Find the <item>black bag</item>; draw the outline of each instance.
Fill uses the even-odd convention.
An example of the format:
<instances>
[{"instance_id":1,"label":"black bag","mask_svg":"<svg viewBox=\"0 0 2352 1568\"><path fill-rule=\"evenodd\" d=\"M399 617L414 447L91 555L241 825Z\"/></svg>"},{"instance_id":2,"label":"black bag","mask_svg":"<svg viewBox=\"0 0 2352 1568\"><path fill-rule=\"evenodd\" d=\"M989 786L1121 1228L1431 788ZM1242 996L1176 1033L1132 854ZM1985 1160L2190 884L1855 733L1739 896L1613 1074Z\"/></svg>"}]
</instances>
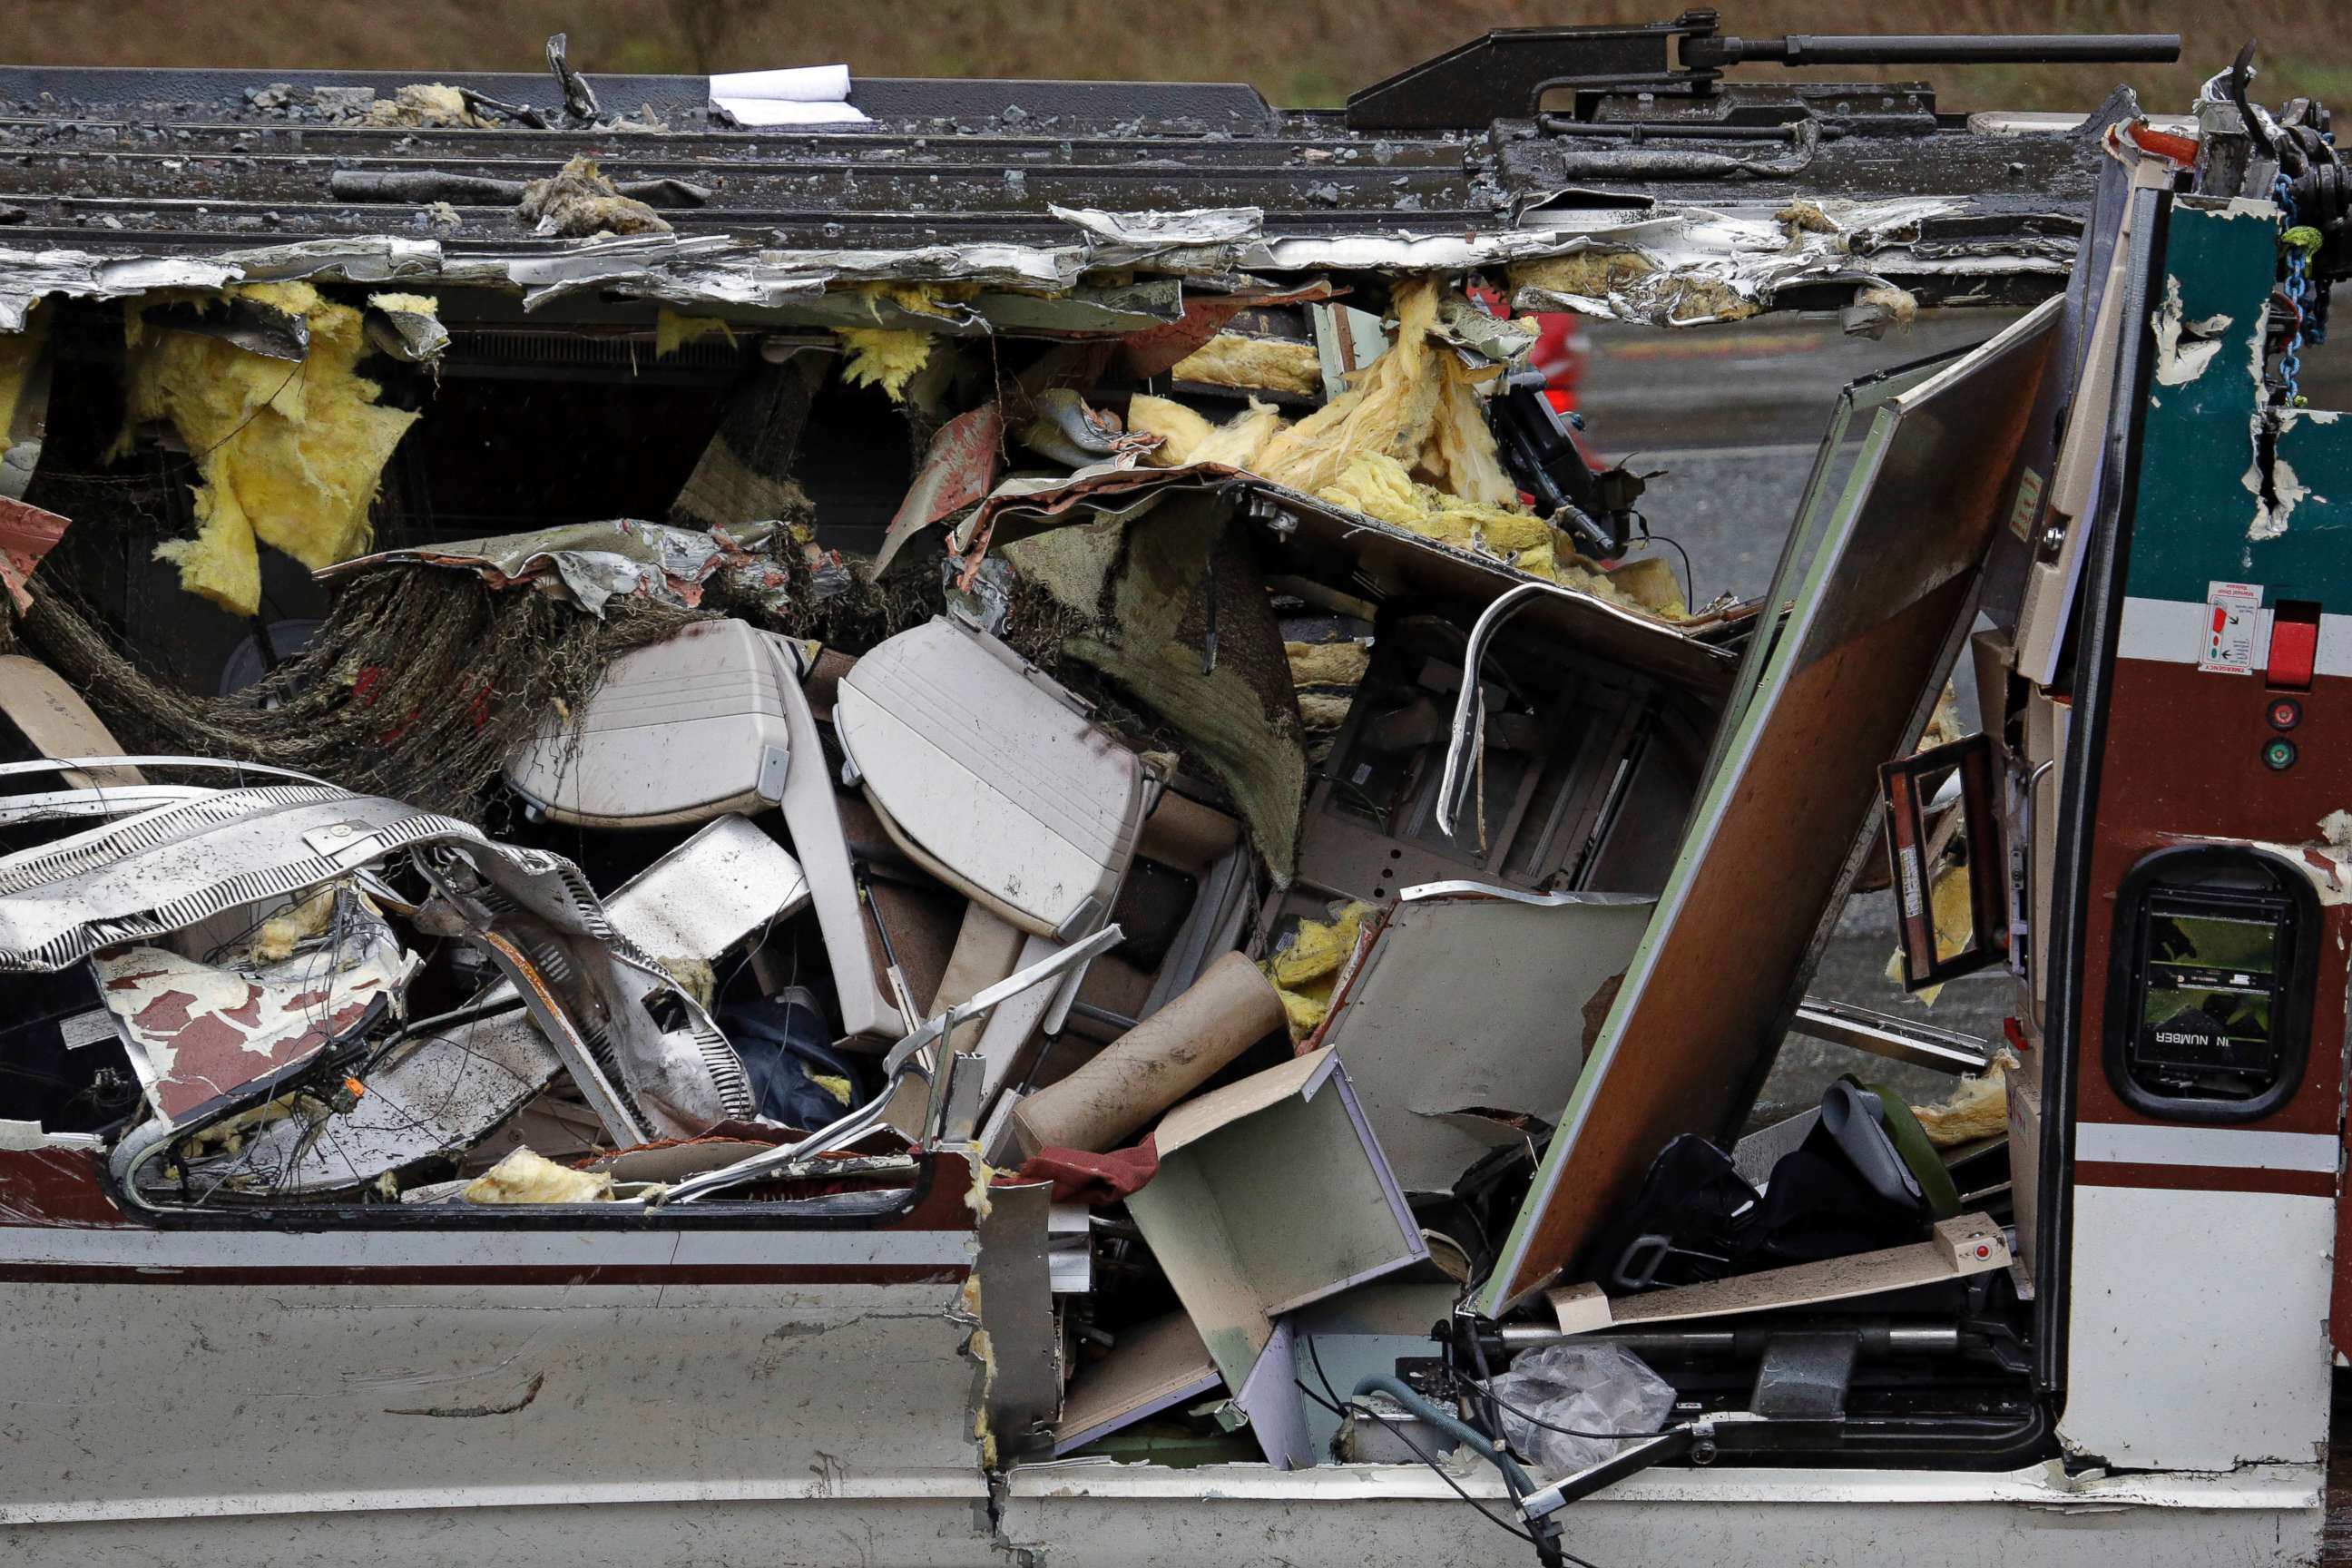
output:
<instances>
[{"instance_id":1,"label":"black bag","mask_svg":"<svg viewBox=\"0 0 2352 1568\"><path fill-rule=\"evenodd\" d=\"M1605 1236L1595 1256L1599 1283L1612 1295L1717 1279L1786 1264L1849 1256L1920 1240L1937 1214L1957 1206L1939 1165L1930 1174L1941 1186L1930 1190L1885 1126L1886 1097L1847 1076L1824 1091L1820 1120L1800 1145L1776 1162L1762 1195L1738 1175L1729 1156L1696 1134L1679 1135L1660 1151L1632 1205Z\"/></svg>"}]
</instances>

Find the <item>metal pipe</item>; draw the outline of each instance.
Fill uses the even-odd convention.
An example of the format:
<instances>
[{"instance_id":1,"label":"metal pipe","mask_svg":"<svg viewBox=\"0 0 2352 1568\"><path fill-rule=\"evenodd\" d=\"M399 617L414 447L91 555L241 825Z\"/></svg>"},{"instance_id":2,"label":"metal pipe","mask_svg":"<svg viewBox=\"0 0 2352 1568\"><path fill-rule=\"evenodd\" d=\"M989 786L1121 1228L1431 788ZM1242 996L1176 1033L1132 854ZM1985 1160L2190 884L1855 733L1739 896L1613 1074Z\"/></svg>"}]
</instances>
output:
<instances>
[{"instance_id":1,"label":"metal pipe","mask_svg":"<svg viewBox=\"0 0 2352 1568\"><path fill-rule=\"evenodd\" d=\"M1682 46L1684 66L1702 69L1743 63L1765 63L1790 66L1951 64L2175 63L2180 58L2181 41L2179 34L2043 35L1790 35L1779 38L1690 37Z\"/></svg>"},{"instance_id":2,"label":"metal pipe","mask_svg":"<svg viewBox=\"0 0 2352 1568\"><path fill-rule=\"evenodd\" d=\"M1088 961L1124 938L1122 928L1115 922L982 990L970 999L934 1016L901 1038L885 1057L882 1066L884 1086L879 1095L830 1124L793 1143L777 1146L725 1167L695 1175L647 1200L673 1205L686 1203L773 1173L812 1153L848 1145L880 1124L902 1075L919 1070L919 1054L934 1042L948 1038L962 1022L988 1012L1004 1001ZM951 1071L950 1061L941 1061L937 1071Z\"/></svg>"},{"instance_id":3,"label":"metal pipe","mask_svg":"<svg viewBox=\"0 0 2352 1568\"><path fill-rule=\"evenodd\" d=\"M1798 1331L1794 1325L1777 1328L1625 1330L1571 1334L1536 1325L1505 1325L1499 1330L1504 1348L1514 1352L1570 1342L1616 1344L1642 1354L1759 1355L1769 1339ZM1865 1354L1948 1355L1968 1348L1961 1330L1955 1324L1905 1324L1863 1321L1805 1325L1802 1331L1819 1333L1850 1332L1856 1335Z\"/></svg>"}]
</instances>

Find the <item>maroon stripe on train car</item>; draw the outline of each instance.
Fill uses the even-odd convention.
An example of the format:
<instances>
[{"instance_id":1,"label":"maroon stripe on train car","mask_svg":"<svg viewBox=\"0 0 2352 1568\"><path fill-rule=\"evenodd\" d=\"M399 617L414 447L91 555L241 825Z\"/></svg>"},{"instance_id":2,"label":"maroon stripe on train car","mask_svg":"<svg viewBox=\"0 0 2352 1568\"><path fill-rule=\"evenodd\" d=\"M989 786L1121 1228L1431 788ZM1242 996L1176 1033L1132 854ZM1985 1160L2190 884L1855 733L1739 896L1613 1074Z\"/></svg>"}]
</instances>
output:
<instances>
[{"instance_id":1,"label":"maroon stripe on train car","mask_svg":"<svg viewBox=\"0 0 2352 1568\"><path fill-rule=\"evenodd\" d=\"M2074 1167L2075 1184L2179 1191L2216 1191L2326 1197L2335 1195L2337 1181L2332 1173L2156 1163L2116 1163L2077 1160Z\"/></svg>"}]
</instances>

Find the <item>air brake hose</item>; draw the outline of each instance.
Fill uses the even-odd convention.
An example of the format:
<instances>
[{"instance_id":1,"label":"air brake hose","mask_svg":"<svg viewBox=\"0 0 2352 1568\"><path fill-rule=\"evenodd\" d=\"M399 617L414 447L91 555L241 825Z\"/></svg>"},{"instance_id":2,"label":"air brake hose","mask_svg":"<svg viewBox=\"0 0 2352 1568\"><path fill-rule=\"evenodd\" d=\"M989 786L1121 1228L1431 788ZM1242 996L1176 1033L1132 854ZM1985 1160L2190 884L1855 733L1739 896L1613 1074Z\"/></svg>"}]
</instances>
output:
<instances>
[{"instance_id":1,"label":"air brake hose","mask_svg":"<svg viewBox=\"0 0 2352 1568\"><path fill-rule=\"evenodd\" d=\"M1524 1496L1537 1491L1538 1487L1513 1458L1486 1436L1454 1415L1433 1405L1404 1382L1391 1374L1375 1373L1362 1377L1353 1390L1353 1397L1360 1399L1370 1393L1383 1394L1435 1427L1448 1433L1497 1467L1514 1483L1517 1495Z\"/></svg>"}]
</instances>

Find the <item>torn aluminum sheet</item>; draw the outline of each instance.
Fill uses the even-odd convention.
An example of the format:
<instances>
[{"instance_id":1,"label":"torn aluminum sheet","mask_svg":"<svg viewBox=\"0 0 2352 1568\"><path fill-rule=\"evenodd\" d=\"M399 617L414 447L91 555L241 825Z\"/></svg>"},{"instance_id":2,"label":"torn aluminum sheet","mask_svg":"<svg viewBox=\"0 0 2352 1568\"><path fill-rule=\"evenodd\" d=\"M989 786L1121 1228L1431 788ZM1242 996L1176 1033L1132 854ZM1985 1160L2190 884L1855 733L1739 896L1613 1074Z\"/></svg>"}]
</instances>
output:
<instances>
[{"instance_id":1,"label":"torn aluminum sheet","mask_svg":"<svg viewBox=\"0 0 2352 1568\"><path fill-rule=\"evenodd\" d=\"M424 364L436 362L450 344L449 332L437 315L437 301L428 296L382 291L369 297L362 321L370 343L381 352L405 363Z\"/></svg>"},{"instance_id":2,"label":"torn aluminum sheet","mask_svg":"<svg viewBox=\"0 0 2352 1568\"><path fill-rule=\"evenodd\" d=\"M389 925L353 888L335 889L326 926L292 954L276 963L199 961L155 945L111 948L92 959L101 994L156 1115L176 1125L308 1061L322 1047L352 1028L380 1001L397 1010L415 958L404 951Z\"/></svg>"},{"instance_id":3,"label":"torn aluminum sheet","mask_svg":"<svg viewBox=\"0 0 2352 1568\"><path fill-rule=\"evenodd\" d=\"M1883 284L1878 258L1906 272L1919 271L1922 259L1906 248L1921 220L1955 212L1961 204L1948 197L1913 197L1864 202L1832 199L1794 208L1755 206L1681 210L1596 233L1541 258L1522 258L1510 270L1512 309L1521 310L1569 310L1589 316L1672 327L1739 319L1769 306L1778 289L1799 283L1852 282ZM2063 263L2045 259L2026 269L2063 271ZM2013 271L2020 264L2011 257L2002 266Z\"/></svg>"},{"instance_id":4,"label":"torn aluminum sheet","mask_svg":"<svg viewBox=\"0 0 2352 1568\"><path fill-rule=\"evenodd\" d=\"M563 1065L551 1046L518 1002L508 1011L430 1029L390 1048L369 1066L362 1080L365 1091L347 1110L310 1106L263 1123L246 1134L242 1148L217 1178L220 1189L289 1196L355 1191L420 1160L472 1147L540 1093ZM189 1174L200 1187L210 1184L203 1166L192 1163Z\"/></svg>"},{"instance_id":5,"label":"torn aluminum sheet","mask_svg":"<svg viewBox=\"0 0 2352 1568\"><path fill-rule=\"evenodd\" d=\"M570 524L522 533L383 552L335 563L314 574L323 581L387 564L425 564L476 571L496 588L530 583L564 596L600 617L607 602L616 595L637 594L687 609L699 606L705 584L721 571L747 571L759 587L782 570L773 559L759 552L775 534L772 523L703 531L636 520L618 520L604 522Z\"/></svg>"},{"instance_id":6,"label":"torn aluminum sheet","mask_svg":"<svg viewBox=\"0 0 2352 1568\"><path fill-rule=\"evenodd\" d=\"M1446 1192L1471 1164L1497 1146L1525 1142L1528 1134L1503 1118L1511 1113L1547 1122L1573 1090L1586 1047L1647 926L1654 899L1612 893L1523 894L1459 882L1406 888L1362 955L1339 981L1319 1040L1346 1062L1357 1098L1401 1185L1408 1192Z\"/></svg>"},{"instance_id":7,"label":"torn aluminum sheet","mask_svg":"<svg viewBox=\"0 0 2352 1568\"><path fill-rule=\"evenodd\" d=\"M439 893L416 917L420 931L467 940L485 949L518 988L615 1141L633 1143L663 1134L694 1136L719 1121L752 1114L751 1094L740 1063L702 1008L618 930L580 870L562 857L499 844L464 822L318 785L230 790L100 827L0 860L0 973L50 972L114 944L161 938L258 899L313 888L404 852Z\"/></svg>"},{"instance_id":8,"label":"torn aluminum sheet","mask_svg":"<svg viewBox=\"0 0 2352 1568\"><path fill-rule=\"evenodd\" d=\"M1920 218L1967 213L1970 204L1956 197L1822 203L1837 232L1787 234L1769 205L1673 208L1626 220L1624 208L1538 213L1519 230L1423 233L1402 226L1381 237L1269 234L1264 216L1250 208L1112 214L1086 209L1055 209L1074 231L1071 243L936 245L894 248L771 249L735 237L635 236L515 253L446 250L437 240L366 237L169 258L118 258L84 251L0 248L0 331L21 331L32 302L46 295L120 299L163 289L219 289L239 281L289 279L499 288L521 291L527 308L584 288L682 307L783 307L837 285L863 281L955 281L1052 291L1072 289L1088 270L1148 265L1165 273L1223 281L1236 272L1307 272L1331 269L1428 271L1488 268L1595 250L1638 252L1652 274L1694 273L1760 307L1779 289L1801 281L1881 281L1873 267L1914 276L2063 272L2065 257L1924 255L1911 241ZM1711 318L1676 312L1674 300L1631 289L1518 303L1521 308L1573 309L1592 316L1681 326Z\"/></svg>"}]
</instances>

